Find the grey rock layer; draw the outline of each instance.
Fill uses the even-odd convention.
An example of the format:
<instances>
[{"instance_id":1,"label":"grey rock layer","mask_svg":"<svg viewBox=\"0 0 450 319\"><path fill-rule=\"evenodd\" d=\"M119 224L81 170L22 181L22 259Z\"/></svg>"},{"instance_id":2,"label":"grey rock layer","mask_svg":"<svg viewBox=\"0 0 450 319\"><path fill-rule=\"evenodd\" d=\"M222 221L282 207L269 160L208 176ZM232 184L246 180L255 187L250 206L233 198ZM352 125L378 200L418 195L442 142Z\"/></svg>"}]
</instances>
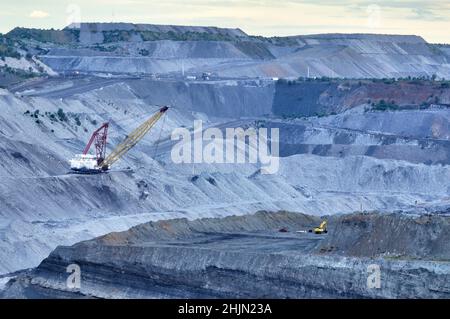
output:
<instances>
[{"instance_id":1,"label":"grey rock layer","mask_svg":"<svg viewBox=\"0 0 450 319\"><path fill-rule=\"evenodd\" d=\"M37 266L57 245L69 245L114 231L122 231L141 223L159 219L212 217L250 213L260 210L280 210L299 211L314 215L350 213L360 209L386 211L407 210L433 211L435 205L449 205L450 158L449 147L449 113L447 109L388 112L357 112L357 108L335 115L302 119L269 119L263 114L270 114L276 85L258 80L236 81L158 81L147 79L77 77L51 79L27 83L17 89L17 94L0 90L0 274ZM272 176L260 175L259 165L249 164L236 165L214 164L176 164L172 162L170 134L176 126L191 128L195 119L202 119L205 127L214 126L222 129L236 127L280 127L280 172ZM162 105L172 105L165 122L161 122L108 175L84 176L69 174L68 160L84 148L92 133L102 122L111 121L108 148L108 153L130 132ZM68 121L52 120L60 108L65 112ZM38 119L33 115L39 110Z\"/></svg>"},{"instance_id":2,"label":"grey rock layer","mask_svg":"<svg viewBox=\"0 0 450 319\"><path fill-rule=\"evenodd\" d=\"M79 71L84 72L129 73L181 73L182 68L189 72L197 72L211 71L221 76L230 77L300 77L373 78L419 76L431 76L435 74L439 77L450 78L450 58L446 49L439 46L430 44L419 36L380 35L372 34L329 34L275 38L251 37L239 29L226 29L211 27L178 26L120 23L83 23L79 25L72 25L61 31L38 30L26 29L14 30L8 35L22 37L22 33L31 34L31 47L35 46L33 41L41 41L49 37L58 43L62 37L66 52L59 50L61 55L54 55L55 45L42 42L42 47L50 51L41 55L42 60L54 69L63 72ZM143 37L142 33L153 35L164 35L164 37ZM111 55L119 56L120 60L114 59ZM96 49L99 44L105 46ZM196 33L197 39L191 38ZM74 41L74 34L78 35Z\"/></svg>"},{"instance_id":3,"label":"grey rock layer","mask_svg":"<svg viewBox=\"0 0 450 319\"><path fill-rule=\"evenodd\" d=\"M122 233L114 233L69 247L59 247L33 271L9 282L4 297L65 297L72 292L72 297L137 298L337 298L450 298L450 263L447 255L445 260L435 261L432 253L422 260L409 258L396 259L373 253L371 258L358 256L350 257L343 255L350 243L358 243L358 233L349 231L348 220L365 218L373 231L385 232L385 240L393 245L396 238L393 233L398 228L403 228L400 237L408 238L413 232L412 228L400 226L416 223L424 234L417 242L408 244L419 252L431 243L442 244L435 236L436 232L448 233L448 217L433 217L443 223L440 227L433 223L423 223L423 218L403 217L396 215L360 214L329 218L331 232L328 237L295 232L316 225L320 218L300 214L288 213L260 213L253 215L220 219L182 220L164 221L140 225ZM80 265L82 275L81 289L74 292L66 287L66 267L71 264ZM367 283L373 264L380 268L381 288L370 288ZM343 229L347 230L344 244L339 238L336 242L342 246L332 247L328 246ZM370 242L362 241L359 246L380 245L379 241ZM280 227L285 228L288 232L279 232ZM407 250L408 242L401 241ZM385 223L380 225L379 220L385 219ZM388 222L395 219L395 223Z\"/></svg>"}]
</instances>

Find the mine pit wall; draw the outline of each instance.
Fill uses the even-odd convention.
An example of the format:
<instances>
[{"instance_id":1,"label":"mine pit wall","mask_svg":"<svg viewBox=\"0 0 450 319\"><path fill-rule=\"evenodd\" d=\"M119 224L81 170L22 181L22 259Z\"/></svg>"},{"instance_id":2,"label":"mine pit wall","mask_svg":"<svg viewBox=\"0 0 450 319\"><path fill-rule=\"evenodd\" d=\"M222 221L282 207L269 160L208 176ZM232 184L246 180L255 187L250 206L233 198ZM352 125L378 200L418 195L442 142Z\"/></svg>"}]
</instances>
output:
<instances>
[{"instance_id":1,"label":"mine pit wall","mask_svg":"<svg viewBox=\"0 0 450 319\"><path fill-rule=\"evenodd\" d=\"M230 62L230 59L219 58L205 59L185 59L181 58L171 59L149 59L145 57L121 57L95 56L91 57L87 56L64 56L60 57L50 56L40 56L43 62L54 70L61 73L66 72L70 73L75 72L91 73L138 74L154 74L181 73L184 64L188 69L192 68L200 70L214 66L221 63Z\"/></svg>"},{"instance_id":2,"label":"mine pit wall","mask_svg":"<svg viewBox=\"0 0 450 319\"><path fill-rule=\"evenodd\" d=\"M254 215L188 221L183 219L148 223L137 226L126 232L115 233L69 247L59 247L30 274L10 283L4 295L9 296L19 293L36 294L43 290L51 297L65 297L67 290L65 284L67 276L66 267L70 264L76 263L83 269L81 295L123 298L450 298L450 259L448 246L449 216L418 217L396 214L353 214L341 216L333 216L328 219L330 233L319 240L313 252L279 248L272 251L259 250L254 245L244 250L208 248L208 240L203 248L202 241L215 234L234 234L267 231L277 238L278 227L290 225L288 230L309 227L321 219L313 216L285 212L275 213L260 212ZM381 271L381 289L368 289L367 282L369 265L378 265ZM193 245L181 244L196 238L200 241Z\"/></svg>"},{"instance_id":3,"label":"mine pit wall","mask_svg":"<svg viewBox=\"0 0 450 319\"><path fill-rule=\"evenodd\" d=\"M388 255L394 258L409 260L420 259L450 262L450 216L430 215L424 215L417 217L399 214L386 214L372 213L370 214L357 214L335 217L337 220L331 229L330 234L322 243L321 249L335 247L338 254L343 255L374 258L380 255Z\"/></svg>"},{"instance_id":4,"label":"mine pit wall","mask_svg":"<svg viewBox=\"0 0 450 319\"><path fill-rule=\"evenodd\" d=\"M232 81L208 82L166 81L140 80L132 83L131 87L134 93L148 104L159 105L171 105L182 110L187 110L204 113L211 116L229 118L250 117L266 115L271 113L274 90L274 84L270 81Z\"/></svg>"},{"instance_id":5,"label":"mine pit wall","mask_svg":"<svg viewBox=\"0 0 450 319\"><path fill-rule=\"evenodd\" d=\"M327 110L325 106L319 103L319 98L323 92L330 88L331 84L326 82L322 83L310 82L299 84L294 84L279 82L276 86L272 110L273 114L280 116L315 116L319 114L324 114L333 112L333 110Z\"/></svg>"},{"instance_id":6,"label":"mine pit wall","mask_svg":"<svg viewBox=\"0 0 450 319\"><path fill-rule=\"evenodd\" d=\"M323 201L320 197L312 204L305 204L301 195L286 183L252 180L247 184L247 173L237 173L237 178L217 173L216 182L232 194L226 197L204 179L206 187L199 183L186 182L171 189L169 181L161 185L151 182L148 189L138 190L137 183L142 176L134 177L122 172L101 176L65 176L67 170L57 162L65 162L67 154L73 154L66 148L56 148L64 151L64 157L47 144L40 143L30 144L10 138L21 131L31 132L44 141L53 141L54 137L34 127L34 120L29 119L33 126L25 126L22 114L29 106L9 93L1 98L7 112L1 121L4 137L0 137L0 146L4 149L0 154L5 166L2 173L5 182L0 187L0 214L7 222L2 229L10 241L1 242L0 255L13 258L3 258L4 262L0 267L0 273L14 271L24 266L29 267L35 266L58 244L71 243L100 234L99 227L89 227L89 233L78 227L69 241L61 229L73 225L71 220L75 215L88 225L99 216L114 214L121 216L136 212L177 211L182 207L198 204L205 205L212 202L227 203L238 203L245 195L245 200L263 202L265 194L273 194L275 189L277 195L269 200L284 203L292 198L298 198L304 212L321 214L331 206L335 210L348 212L361 206L354 199L351 205L342 199ZM216 113L235 118L241 116L261 116L270 112L275 87L274 83L255 85L260 81L245 81L246 85L235 86L233 80L227 84L211 82L192 82L186 83L174 81L162 82L137 79L136 84L130 84L131 89L145 100L158 104L175 103L177 107L210 114ZM295 139L295 131L286 125L280 136L294 139L292 143L282 141L281 150L282 156L300 153L310 153L327 156L340 156L341 147L350 150L343 155L355 155L364 154L375 157L404 159L414 162L432 164L449 162L448 141L430 141L430 146L390 145L372 146L358 145L352 148L353 141L345 134L326 136L333 142L342 144L348 140L349 145L321 145L326 143L319 141L318 145L300 145L308 143ZM428 167L423 166L403 169L401 163L395 163L399 168L386 166L382 163L375 163L361 181L363 186L372 180L376 181L375 191L380 192L400 190L407 193L421 193L434 199L438 196L447 197L449 190L444 182L447 172L444 167L427 174ZM323 160L311 159L308 164L295 164L296 170L289 169L288 176L306 166L304 177L300 176L290 184L320 190L326 189L332 191L342 190L341 183L329 183L330 177L325 178L323 184L312 183L319 172L323 173ZM413 205L417 197L407 197L393 193L392 197L402 199L388 201L382 193L380 201L374 194L364 207L368 209L395 209L406 202ZM258 209L299 209L297 203L287 205L271 204L239 205L239 211L252 212ZM423 124L418 120L411 126L411 119L418 116L410 112L406 122L410 127L429 127L435 117ZM402 120L403 112L375 112L383 115L387 114L398 121ZM257 198L249 192L243 194L239 186L241 182L251 186ZM419 185L411 182L414 176L419 176L425 191L406 185ZM151 200L142 201L140 196L145 192L151 194ZM394 151L385 151L390 147L404 157L393 157ZM446 136L445 126L447 122L443 121L441 138ZM386 184L380 183L372 176L382 176ZM347 183L348 191L354 191L355 183ZM5 116L19 111L17 118ZM347 176L349 167L340 166ZM428 135L425 131L417 130L420 136ZM48 230L53 227L58 231L57 235ZM78 136L79 145L84 145L83 139ZM116 229L108 226L103 233ZM187 194L183 191L187 187L193 191ZM171 98L178 95L182 96L174 102ZM325 166L332 167L336 163L330 162ZM116 221L109 221L109 225L114 225ZM108 222L100 221L103 227ZM414 152L420 146L420 153ZM419 158L417 154L428 155ZM374 122L384 117L380 115ZM138 167L136 163L130 167Z\"/></svg>"},{"instance_id":7,"label":"mine pit wall","mask_svg":"<svg viewBox=\"0 0 450 319\"><path fill-rule=\"evenodd\" d=\"M234 119L246 117L291 116L297 117L306 116L329 115L342 112L370 101L376 102L377 94L388 88L388 84L378 83L366 83L361 86L355 82L344 88L342 84L325 82L306 82L294 84L259 80L249 81L192 82L178 81L160 81L142 80L132 82L130 86L133 92L147 103L158 105L170 104L179 109L203 113L210 116ZM324 156L342 157L362 155L383 159L405 160L414 163L423 163L429 165L441 164L445 165L450 163L449 143L447 139L449 134L448 119L444 110L424 111L410 110L393 112L382 111L363 114L344 115L336 119L336 123L325 117L317 120L318 125L308 126L297 124L266 121L263 127L280 129L280 156L285 157L297 154L310 154ZM400 92L397 100L399 104L407 103L404 96L415 90L412 84L394 84ZM440 94L442 101L450 100L450 90L444 89L434 94ZM412 102L420 104L422 96L412 96ZM425 85L427 91L434 92L436 88ZM363 123L359 127L355 123L357 118ZM375 132L380 129L380 134L368 133L369 129ZM405 123L404 118L413 119ZM367 117L374 121L363 120ZM389 122L396 123L389 126ZM388 131L383 135L384 129ZM344 126L342 130L337 128Z\"/></svg>"},{"instance_id":8,"label":"mine pit wall","mask_svg":"<svg viewBox=\"0 0 450 319\"><path fill-rule=\"evenodd\" d=\"M366 156L381 159L388 159L406 161L417 164L422 163L428 165L432 165L439 164L446 165L450 164L450 153L444 149L439 147L441 143L436 143L430 142L433 146L431 149L418 146L408 145L371 145L333 144L288 144L280 143L280 157L286 157L298 154L309 154L321 156L328 156L344 158L350 156ZM448 146L449 143L444 143Z\"/></svg>"},{"instance_id":9,"label":"mine pit wall","mask_svg":"<svg viewBox=\"0 0 450 319\"><path fill-rule=\"evenodd\" d=\"M424 83L420 84L404 83L387 84L382 82L358 81L354 80L348 83L343 81L331 82L312 81L308 82L298 82L263 80L195 81L165 80L152 80L145 79L138 81L133 81L130 85L135 94L150 104L166 104L173 105L179 108L205 113L211 116L219 117L232 118L272 115L283 117L299 117L322 116L337 114L361 105L369 106L384 100L389 103L394 102L399 109L412 110L418 110L437 102L445 107L450 105L450 88L443 87L438 83Z\"/></svg>"},{"instance_id":10,"label":"mine pit wall","mask_svg":"<svg viewBox=\"0 0 450 319\"><path fill-rule=\"evenodd\" d=\"M389 84L381 82L361 81L329 81L293 82L265 80L194 81L172 80L157 80L144 79L127 83L135 95L149 104L162 105L168 104L181 109L204 113L211 116L237 119L241 117L258 117L272 115L283 117L299 117L322 116L337 114L358 106L375 104L383 99L387 102L393 102L401 109L411 110L399 116L395 112L381 111L360 115L362 125L369 127L381 122L384 129L392 121L396 122L396 127L390 127L392 133L405 131L410 136L415 136L418 129L422 137L447 138L448 127L440 114L435 109L436 114L427 111L420 115L418 120L412 119L414 126L421 124L416 122L423 120L424 124L413 131L401 127L398 122L399 118L416 116L423 103L430 105L438 101L444 106L450 104L450 88L443 87L438 83L423 83L419 84L407 83L397 83ZM432 132L423 132L427 124L434 124L428 129ZM346 122L338 124L344 127L350 119L345 118ZM363 120L367 117L374 121ZM349 122L352 126L357 124ZM326 122L325 118L320 122ZM364 130L364 126L358 129Z\"/></svg>"},{"instance_id":11,"label":"mine pit wall","mask_svg":"<svg viewBox=\"0 0 450 319\"><path fill-rule=\"evenodd\" d=\"M323 156L341 157L358 156L367 156L382 159L390 159L407 161L411 163L422 163L428 165L441 164L445 165L450 164L450 141L442 139L411 138L393 134L369 133L363 130L335 128L331 126L320 127L320 124L308 125L301 123L294 124L290 123L281 123L274 121L266 121L263 126L269 129L279 128L280 144L279 150L281 158L297 154L309 154ZM428 121L424 118L423 122L409 123L408 129L417 128L417 135L427 136L428 132L424 128L423 132L418 132L420 128L433 125L433 121ZM448 134L448 128L443 128L443 134ZM382 113L377 119L381 119L379 123L383 120ZM440 119L438 113L437 120L444 119L443 115ZM420 113L415 114L420 117ZM401 126L396 129L401 130ZM401 117L400 113L397 118Z\"/></svg>"},{"instance_id":12,"label":"mine pit wall","mask_svg":"<svg viewBox=\"0 0 450 319\"><path fill-rule=\"evenodd\" d=\"M409 81L393 82L377 80L349 80L331 81L327 80L321 81L294 81L280 80L276 84L272 113L278 116L323 116L341 112L360 105L377 103L383 100L388 103L392 102L400 108L410 108L417 109L425 105L436 104L450 105L450 88L445 84L421 81Z\"/></svg>"},{"instance_id":13,"label":"mine pit wall","mask_svg":"<svg viewBox=\"0 0 450 319\"><path fill-rule=\"evenodd\" d=\"M82 281L85 286L81 293L101 297L130 298L317 298L437 298L450 297L449 288L445 286L449 279L448 266L439 268L436 264L425 262L398 262L379 259L342 258L331 256L308 255L294 256L275 254L264 255L214 251L186 248L148 247L150 248L110 246L98 249L92 248L93 252L83 249L78 250L75 255L60 248L41 264L33 277L33 283L37 286L54 289L52 296L57 298L61 290L68 290L64 287L67 276L66 267L75 262L83 269ZM383 276L381 289L367 289L368 266L373 264L380 266ZM84 253L90 257L83 258ZM442 268L446 273L442 274Z\"/></svg>"}]
</instances>

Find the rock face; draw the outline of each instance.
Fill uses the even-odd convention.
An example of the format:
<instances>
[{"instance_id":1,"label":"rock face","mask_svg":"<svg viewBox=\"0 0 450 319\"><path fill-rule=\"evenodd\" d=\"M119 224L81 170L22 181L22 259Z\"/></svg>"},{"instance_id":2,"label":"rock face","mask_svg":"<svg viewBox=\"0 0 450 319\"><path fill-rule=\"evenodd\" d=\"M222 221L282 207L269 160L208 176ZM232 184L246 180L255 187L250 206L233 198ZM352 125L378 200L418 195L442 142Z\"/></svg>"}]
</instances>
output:
<instances>
[{"instance_id":1,"label":"rock face","mask_svg":"<svg viewBox=\"0 0 450 319\"><path fill-rule=\"evenodd\" d=\"M296 231L306 231L320 222L319 218L302 214L261 212L254 215L189 221L183 219L143 224L122 233L114 233L69 247L59 247L34 270L9 282L4 293L5 297L61 297L150 298L400 298L450 298L450 262L448 249L449 217L432 217L433 222L427 223L426 218L396 215L360 214L329 218L329 235L318 235ZM66 266L77 263L81 270L81 289L71 290L66 287ZM380 288L372 288L367 284L374 265L380 269ZM383 247L403 254L401 258L388 258L380 253ZM413 242L407 241L418 232L422 235ZM371 234L371 240L366 240L361 233ZM362 221L366 222L365 231L360 228ZM377 238L377 233L384 233L382 239ZM348 250L354 244L356 249ZM440 247L438 252L432 247Z\"/></svg>"},{"instance_id":2,"label":"rock face","mask_svg":"<svg viewBox=\"0 0 450 319\"><path fill-rule=\"evenodd\" d=\"M313 215L349 213L359 210L391 212L399 210L424 214L449 207L450 136L448 107L450 96L447 82L410 79L393 82L389 80L340 80L335 77L388 77L429 76L448 77L448 47L434 46L415 36L341 35L321 35L273 38L252 37L237 29L197 27L91 23L71 26L62 30L15 29L3 37L9 48L28 49L20 53L10 50L4 62L18 70L28 70L55 75L52 68L62 73L60 77L39 78L0 89L0 274L35 267L58 245L69 245L115 231L122 231L138 224L161 219L215 217L246 214L261 210L281 210L298 211ZM194 120L203 120L204 127L231 128L280 128L280 171L272 176L261 175L261 164L174 164L170 153L175 142L170 140L171 131L180 127L192 128ZM158 109L158 105L171 105L167 117L107 174L92 176L69 175L68 160L83 150L93 131L106 121L110 123L108 153L128 134ZM308 77L295 82L277 81L273 77ZM8 75L0 86L17 81Z\"/></svg>"},{"instance_id":3,"label":"rock face","mask_svg":"<svg viewBox=\"0 0 450 319\"><path fill-rule=\"evenodd\" d=\"M325 115L342 112L360 105L379 105L381 99L399 109L415 109L426 108L432 104L450 105L450 90L445 83L426 82L407 80L395 82L391 80L377 81L357 80L337 81L328 80L320 81L306 81L278 81L275 90L273 109L273 114L284 116L304 116Z\"/></svg>"},{"instance_id":4,"label":"rock face","mask_svg":"<svg viewBox=\"0 0 450 319\"><path fill-rule=\"evenodd\" d=\"M260 210L281 210L298 211L313 215L348 213L361 210L432 212L449 205L449 113L446 107L395 111L363 111L360 106L336 108L337 115L318 117L292 118L277 117L272 111L278 109L277 86L273 81L253 80L194 81L142 79L125 77L109 78L80 76L42 80L23 84L12 92L0 92L0 237L0 274L37 266L57 245L69 245L115 231L123 231L135 225L152 220L185 217L191 219L251 213ZM172 129L179 127L191 128L194 120L204 120L204 127L213 126L220 128L280 128L280 171L272 176L261 175L259 164L174 164L170 156L175 141L169 140ZM160 122L109 174L94 176L70 175L67 161L84 148L92 132L107 120L111 125L108 146L108 153L132 130L162 105L172 105L164 123ZM292 112L297 112L300 106L292 104ZM305 109L313 99L305 100ZM292 85L292 91L299 89L299 85Z\"/></svg>"},{"instance_id":5,"label":"rock face","mask_svg":"<svg viewBox=\"0 0 450 319\"><path fill-rule=\"evenodd\" d=\"M116 30L125 31L144 31L158 33L167 33L171 32L176 33L189 33L187 32L197 33L220 34L238 38L239 37L248 37L241 29L221 28L213 27L191 26L176 26L166 25L144 24L122 23L74 23L66 27L66 29L79 30L80 33L87 32L99 32L118 31Z\"/></svg>"},{"instance_id":6,"label":"rock face","mask_svg":"<svg viewBox=\"0 0 450 319\"><path fill-rule=\"evenodd\" d=\"M450 217L446 216L427 215L412 217L407 215L395 214L358 214L339 217L329 236L322 243L322 247L338 247L339 254L345 255L375 257L381 255L393 256L393 258L408 259L420 259L442 261L450 261ZM358 239L353 241L348 239Z\"/></svg>"},{"instance_id":7,"label":"rock face","mask_svg":"<svg viewBox=\"0 0 450 319\"><path fill-rule=\"evenodd\" d=\"M60 72L72 72L141 73L180 73L184 70L189 73L201 73L207 71L226 77L292 77L379 78L430 76L434 74L439 77L450 78L449 56L446 47L429 44L418 36L408 36L359 34L330 34L273 38L251 37L239 29L228 29L209 27L172 26L120 23L83 23L71 25L63 30L40 30L17 28L8 33L8 37L25 41L31 40L41 42L40 46L46 50L39 53L40 57L47 65Z\"/></svg>"}]
</instances>

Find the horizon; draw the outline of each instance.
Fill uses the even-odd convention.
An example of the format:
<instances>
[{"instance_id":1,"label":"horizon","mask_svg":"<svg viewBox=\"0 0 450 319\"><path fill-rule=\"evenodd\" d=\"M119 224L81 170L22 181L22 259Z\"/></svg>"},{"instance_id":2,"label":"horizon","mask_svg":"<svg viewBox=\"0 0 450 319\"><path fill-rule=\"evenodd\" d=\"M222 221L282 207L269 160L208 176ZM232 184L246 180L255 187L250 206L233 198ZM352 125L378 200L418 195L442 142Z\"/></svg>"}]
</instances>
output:
<instances>
[{"instance_id":1,"label":"horizon","mask_svg":"<svg viewBox=\"0 0 450 319\"><path fill-rule=\"evenodd\" d=\"M48 0L44 0L37 4L29 0L23 0L19 5L6 3L0 5L0 33L5 34L17 27L44 29L62 29L72 22L79 21L83 23L122 23L191 26L208 26L222 28L240 29L250 35L269 37L281 37L326 34L371 34L394 35L416 35L431 43L449 43L448 32L450 25L450 3L446 1L430 1L426 3L417 0L397 1L342 0L337 3L325 0L286 1L280 2L270 0L216 1L194 0L187 3L178 0L162 3L154 1L132 0L86 0L72 1L64 0L57 3Z\"/></svg>"}]
</instances>

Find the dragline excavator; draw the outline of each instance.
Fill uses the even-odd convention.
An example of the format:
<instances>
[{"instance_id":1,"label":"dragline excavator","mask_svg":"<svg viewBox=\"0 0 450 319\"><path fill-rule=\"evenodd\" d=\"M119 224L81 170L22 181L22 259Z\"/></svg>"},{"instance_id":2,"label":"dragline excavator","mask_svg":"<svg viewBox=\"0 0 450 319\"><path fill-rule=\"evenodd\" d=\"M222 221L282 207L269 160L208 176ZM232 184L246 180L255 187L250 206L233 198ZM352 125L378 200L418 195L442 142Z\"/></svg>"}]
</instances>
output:
<instances>
[{"instance_id":1,"label":"dragline excavator","mask_svg":"<svg viewBox=\"0 0 450 319\"><path fill-rule=\"evenodd\" d=\"M165 114L169 108L166 106L162 108L135 130L106 157L106 148L109 123L105 123L93 133L82 154L75 155L73 159L69 161L70 163L71 170L78 173L89 174L94 174L108 171L115 162L119 160L122 156L135 146L150 130L161 118ZM88 154L93 144L95 147L95 155Z\"/></svg>"}]
</instances>

